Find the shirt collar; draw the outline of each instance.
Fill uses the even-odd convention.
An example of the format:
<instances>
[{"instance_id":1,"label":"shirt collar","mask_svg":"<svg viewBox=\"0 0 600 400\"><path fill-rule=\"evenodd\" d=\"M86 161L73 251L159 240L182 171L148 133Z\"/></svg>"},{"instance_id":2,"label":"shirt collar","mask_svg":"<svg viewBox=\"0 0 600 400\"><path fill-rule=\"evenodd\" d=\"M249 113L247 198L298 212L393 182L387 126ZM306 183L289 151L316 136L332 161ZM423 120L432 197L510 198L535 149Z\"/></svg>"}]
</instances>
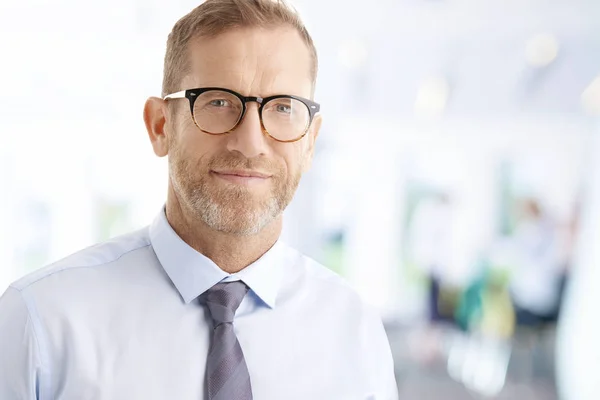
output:
<instances>
[{"instance_id":1,"label":"shirt collar","mask_svg":"<svg viewBox=\"0 0 600 400\"><path fill-rule=\"evenodd\" d=\"M178 236L169 224L164 207L150 226L149 234L151 243L159 261L185 302L189 303L210 288L221 281L229 281L242 280L269 308L274 308L283 272L283 244L279 241L258 260L237 273L230 274L222 270L210 259L191 247Z\"/></svg>"}]
</instances>

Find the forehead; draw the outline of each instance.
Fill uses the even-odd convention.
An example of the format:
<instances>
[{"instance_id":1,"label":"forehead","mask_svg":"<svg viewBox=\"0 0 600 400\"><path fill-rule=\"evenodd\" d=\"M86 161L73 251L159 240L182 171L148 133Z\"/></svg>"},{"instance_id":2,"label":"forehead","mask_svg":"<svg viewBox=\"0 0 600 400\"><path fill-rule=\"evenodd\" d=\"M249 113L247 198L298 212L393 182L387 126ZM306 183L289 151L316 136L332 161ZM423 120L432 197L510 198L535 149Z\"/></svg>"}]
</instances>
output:
<instances>
[{"instance_id":1,"label":"forehead","mask_svg":"<svg viewBox=\"0 0 600 400\"><path fill-rule=\"evenodd\" d=\"M312 88L310 51L296 30L290 27L281 27L271 29L253 28L235 29L211 38L198 38L191 41L188 50L190 61L190 72L184 79L185 87L219 86L238 91L244 95L259 95L263 97L274 94L293 94L309 97Z\"/></svg>"}]
</instances>

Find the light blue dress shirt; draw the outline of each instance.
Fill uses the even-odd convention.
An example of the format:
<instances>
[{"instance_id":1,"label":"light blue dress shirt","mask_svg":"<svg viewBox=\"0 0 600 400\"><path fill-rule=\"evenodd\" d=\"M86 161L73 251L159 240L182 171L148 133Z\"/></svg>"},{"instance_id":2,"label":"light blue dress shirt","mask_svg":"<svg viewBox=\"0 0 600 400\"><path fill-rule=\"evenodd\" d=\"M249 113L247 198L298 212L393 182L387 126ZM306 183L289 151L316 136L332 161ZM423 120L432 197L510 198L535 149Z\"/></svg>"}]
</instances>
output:
<instances>
[{"instance_id":1,"label":"light blue dress shirt","mask_svg":"<svg viewBox=\"0 0 600 400\"><path fill-rule=\"evenodd\" d=\"M396 400L398 395L389 344L380 319L342 279L319 264L279 241L262 258L238 273L229 274L186 244L170 227L163 210L149 227L88 248L25 277L12 284L0 299L0 400L206 400L205 369L213 322L197 297L220 281L242 280L251 288L236 313L234 326L248 365L255 400Z\"/></svg>"}]
</instances>

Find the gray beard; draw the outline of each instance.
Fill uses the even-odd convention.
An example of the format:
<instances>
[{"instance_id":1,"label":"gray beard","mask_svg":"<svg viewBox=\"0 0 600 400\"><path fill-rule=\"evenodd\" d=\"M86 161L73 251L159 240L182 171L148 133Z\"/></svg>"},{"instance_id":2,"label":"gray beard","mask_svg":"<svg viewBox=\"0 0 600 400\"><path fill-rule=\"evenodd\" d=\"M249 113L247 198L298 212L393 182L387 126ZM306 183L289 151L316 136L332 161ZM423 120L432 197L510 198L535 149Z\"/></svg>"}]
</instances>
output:
<instances>
[{"instance_id":1,"label":"gray beard","mask_svg":"<svg viewBox=\"0 0 600 400\"><path fill-rule=\"evenodd\" d=\"M249 195L241 191L230 193L223 193L220 202L201 187L193 190L188 199L190 205L195 214L210 228L217 231L238 236L249 236L256 235L277 218L282 213L285 206L275 197L271 197L265 201L253 206L257 202Z\"/></svg>"}]
</instances>

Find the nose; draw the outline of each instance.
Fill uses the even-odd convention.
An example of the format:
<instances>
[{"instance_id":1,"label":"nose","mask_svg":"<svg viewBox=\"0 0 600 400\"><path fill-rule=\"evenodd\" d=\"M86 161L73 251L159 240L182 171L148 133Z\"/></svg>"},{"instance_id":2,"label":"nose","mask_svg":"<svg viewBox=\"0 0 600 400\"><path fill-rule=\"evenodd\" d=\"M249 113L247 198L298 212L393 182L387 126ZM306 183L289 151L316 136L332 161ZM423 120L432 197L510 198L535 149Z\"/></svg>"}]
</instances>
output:
<instances>
[{"instance_id":1,"label":"nose","mask_svg":"<svg viewBox=\"0 0 600 400\"><path fill-rule=\"evenodd\" d=\"M242 120L235 130L228 135L228 140L227 147L229 151L238 152L247 158L255 158L265 154L268 149L267 138L262 129L257 103L248 103L246 112Z\"/></svg>"}]
</instances>

